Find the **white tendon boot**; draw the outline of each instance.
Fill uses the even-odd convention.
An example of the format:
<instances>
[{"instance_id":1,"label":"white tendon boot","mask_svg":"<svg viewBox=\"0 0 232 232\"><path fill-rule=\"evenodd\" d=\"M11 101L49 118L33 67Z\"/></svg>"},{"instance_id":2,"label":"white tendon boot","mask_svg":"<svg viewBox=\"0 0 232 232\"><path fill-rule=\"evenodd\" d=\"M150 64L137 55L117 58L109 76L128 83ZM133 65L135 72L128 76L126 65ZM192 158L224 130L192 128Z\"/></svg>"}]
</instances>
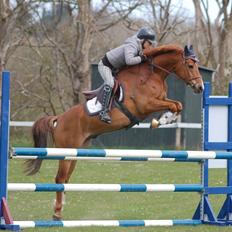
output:
<instances>
[{"instance_id":1,"label":"white tendon boot","mask_svg":"<svg viewBox=\"0 0 232 232\"><path fill-rule=\"evenodd\" d=\"M156 128L160 126L170 124L176 122L178 117L178 113L174 112L176 113L172 113L171 111L166 111L168 112L163 113L158 120L154 119L152 120L151 124L151 128Z\"/></svg>"}]
</instances>

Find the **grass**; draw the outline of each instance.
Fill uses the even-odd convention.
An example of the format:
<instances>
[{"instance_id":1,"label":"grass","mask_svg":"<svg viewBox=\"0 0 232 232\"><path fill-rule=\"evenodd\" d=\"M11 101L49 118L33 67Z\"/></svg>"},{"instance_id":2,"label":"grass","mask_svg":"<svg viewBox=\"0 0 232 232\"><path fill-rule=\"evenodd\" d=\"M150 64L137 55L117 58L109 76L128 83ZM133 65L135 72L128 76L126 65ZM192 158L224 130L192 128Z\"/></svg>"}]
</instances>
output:
<instances>
[{"instance_id":1,"label":"grass","mask_svg":"<svg viewBox=\"0 0 232 232\"><path fill-rule=\"evenodd\" d=\"M132 219L184 219L191 218L195 210L200 199L200 195L196 193L128 193L92 192L68 192L66 195L66 205L64 206L63 217L64 220L107 220ZM79 161L71 179L71 183L126 183L130 184L134 183L171 184L187 184L200 182L200 166L193 163L142 162L111 162ZM36 193L32 192L24 193L11 192L8 196L9 204L14 220L51 220L53 212L53 204L55 193ZM195 226L157 227L123 228L109 227L105 228L101 227L69 228L41 228L25 229L24 232L41 232L45 231L54 232L99 232L122 232L126 231L131 232L145 232L156 231L169 232L199 231L206 232L229 231L230 228L210 226L203 225L201 226ZM23 175L23 161L19 160L11 160L9 171L9 182L28 183L53 183L57 169L58 161L50 160L44 161L41 169L40 174L30 177ZM226 173L224 169L212 169L210 172L210 185L219 186L225 185ZM224 200L224 196L210 196L211 204L213 201L213 208L218 212ZM14 141L14 146L27 145L30 140L20 137L10 141Z\"/></svg>"},{"instance_id":2,"label":"grass","mask_svg":"<svg viewBox=\"0 0 232 232\"><path fill-rule=\"evenodd\" d=\"M184 219L191 218L196 208L200 198L200 194L194 193L127 193L93 192L68 192L66 195L66 203L63 213L64 220L86 220L97 219L101 220L136 219ZM71 183L154 183L152 184L164 183L187 184L200 182L200 166L193 163L139 162L127 163L129 162L103 162L79 161L75 171L71 179ZM55 193L17 193L13 192L9 194L8 199L11 211L15 220L50 220L53 213L52 207ZM77 231L84 232L110 232L137 231L141 232L156 231L168 232L197 231L208 232L227 231L231 228L224 228L204 225L195 227L189 226L164 227L118 228L111 227L105 228L101 227L81 228L51 228L25 229L24 232L40 232L44 231L71 232ZM9 182L42 183L53 183L57 168L58 161L44 161L41 171L38 175L30 177L25 176L22 171L22 166L23 162L19 160L10 160ZM217 185L221 185L225 184L225 170L221 169L214 169L210 171L210 184ZM213 204L215 211L218 212L224 200L223 196L209 197Z\"/></svg>"}]
</instances>

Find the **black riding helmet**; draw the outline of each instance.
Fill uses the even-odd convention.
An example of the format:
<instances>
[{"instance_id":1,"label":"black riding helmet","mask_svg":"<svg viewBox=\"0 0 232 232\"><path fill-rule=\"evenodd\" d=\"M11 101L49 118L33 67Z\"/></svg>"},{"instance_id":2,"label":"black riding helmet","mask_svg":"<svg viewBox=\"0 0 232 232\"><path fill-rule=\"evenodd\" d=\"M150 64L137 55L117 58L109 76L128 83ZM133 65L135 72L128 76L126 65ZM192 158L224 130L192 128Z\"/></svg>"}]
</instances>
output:
<instances>
[{"instance_id":1,"label":"black riding helmet","mask_svg":"<svg viewBox=\"0 0 232 232\"><path fill-rule=\"evenodd\" d=\"M152 43L154 42L156 38L155 33L151 28L148 28L144 27L140 29L137 34L137 38L141 39L142 40L147 40L151 42Z\"/></svg>"}]
</instances>

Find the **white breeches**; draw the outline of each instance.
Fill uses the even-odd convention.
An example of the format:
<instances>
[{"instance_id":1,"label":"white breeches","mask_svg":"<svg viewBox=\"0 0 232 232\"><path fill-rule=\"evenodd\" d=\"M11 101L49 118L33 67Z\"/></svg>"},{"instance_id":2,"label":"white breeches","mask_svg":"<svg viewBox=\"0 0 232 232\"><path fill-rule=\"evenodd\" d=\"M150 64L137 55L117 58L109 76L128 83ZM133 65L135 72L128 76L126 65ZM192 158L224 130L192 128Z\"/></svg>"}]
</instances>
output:
<instances>
[{"instance_id":1,"label":"white breeches","mask_svg":"<svg viewBox=\"0 0 232 232\"><path fill-rule=\"evenodd\" d=\"M105 84L109 85L112 89L114 85L114 78L112 74L112 70L108 67L103 64L102 60L101 60L98 65L98 70L105 83Z\"/></svg>"}]
</instances>

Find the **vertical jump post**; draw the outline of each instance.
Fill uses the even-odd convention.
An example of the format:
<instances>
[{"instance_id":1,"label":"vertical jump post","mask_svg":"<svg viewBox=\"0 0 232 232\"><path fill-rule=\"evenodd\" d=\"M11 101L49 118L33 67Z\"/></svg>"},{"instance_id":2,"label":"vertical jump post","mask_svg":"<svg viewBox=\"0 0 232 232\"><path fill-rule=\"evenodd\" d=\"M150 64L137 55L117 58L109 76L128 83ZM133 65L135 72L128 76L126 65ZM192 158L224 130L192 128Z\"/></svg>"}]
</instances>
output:
<instances>
[{"instance_id":1,"label":"vertical jump post","mask_svg":"<svg viewBox=\"0 0 232 232\"><path fill-rule=\"evenodd\" d=\"M7 202L7 194L8 172L8 164L9 142L9 128L10 106L10 72L8 71L3 71L2 74L1 108L1 115L0 138L0 229L7 229L15 231L19 231L20 227L17 225L13 225L13 220L8 207Z\"/></svg>"}]
</instances>

